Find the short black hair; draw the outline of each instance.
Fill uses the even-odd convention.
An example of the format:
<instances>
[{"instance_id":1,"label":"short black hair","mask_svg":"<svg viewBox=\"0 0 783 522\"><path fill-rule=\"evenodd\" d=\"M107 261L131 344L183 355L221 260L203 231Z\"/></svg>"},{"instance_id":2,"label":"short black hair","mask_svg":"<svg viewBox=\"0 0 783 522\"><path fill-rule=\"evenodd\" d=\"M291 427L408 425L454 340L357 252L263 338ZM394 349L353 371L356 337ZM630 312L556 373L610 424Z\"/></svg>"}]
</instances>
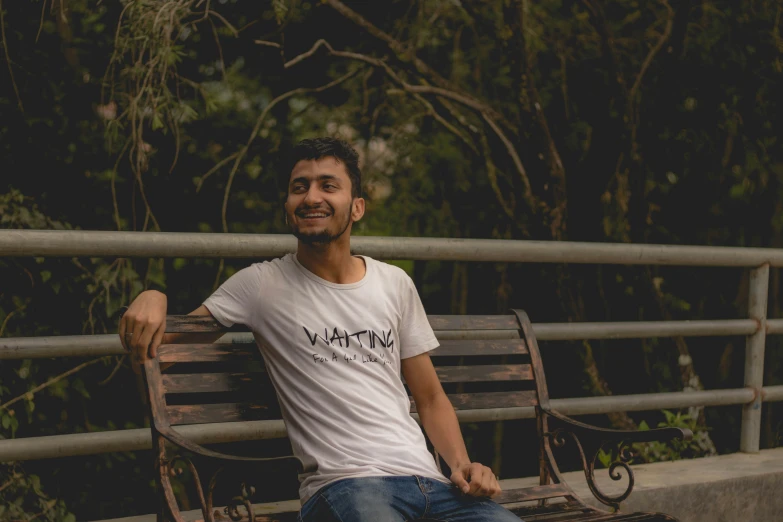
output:
<instances>
[{"instance_id":1,"label":"short black hair","mask_svg":"<svg viewBox=\"0 0 783 522\"><path fill-rule=\"evenodd\" d=\"M330 137L320 137L300 141L291 152L285 187L287 187L294 167L300 160L317 160L327 157L332 157L344 165L352 185L351 191L353 199L362 197L362 177L359 165L359 156L356 150L347 142L338 138Z\"/></svg>"}]
</instances>

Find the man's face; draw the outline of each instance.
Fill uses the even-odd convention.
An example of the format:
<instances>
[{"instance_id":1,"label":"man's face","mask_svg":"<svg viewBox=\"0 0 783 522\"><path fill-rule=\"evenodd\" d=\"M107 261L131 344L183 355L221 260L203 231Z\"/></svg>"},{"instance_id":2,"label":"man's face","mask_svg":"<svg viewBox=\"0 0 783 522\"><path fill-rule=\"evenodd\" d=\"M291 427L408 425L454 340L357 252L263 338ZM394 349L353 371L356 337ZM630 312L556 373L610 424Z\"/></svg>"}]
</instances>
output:
<instances>
[{"instance_id":1,"label":"man's face","mask_svg":"<svg viewBox=\"0 0 783 522\"><path fill-rule=\"evenodd\" d=\"M325 157L318 160L300 160L294 167L291 173L285 207L288 223L294 235L301 241L308 244L327 244L341 237L347 230L350 235L351 224L362 217L364 210L364 200L360 198L352 198L352 185L344 165L333 157Z\"/></svg>"}]
</instances>

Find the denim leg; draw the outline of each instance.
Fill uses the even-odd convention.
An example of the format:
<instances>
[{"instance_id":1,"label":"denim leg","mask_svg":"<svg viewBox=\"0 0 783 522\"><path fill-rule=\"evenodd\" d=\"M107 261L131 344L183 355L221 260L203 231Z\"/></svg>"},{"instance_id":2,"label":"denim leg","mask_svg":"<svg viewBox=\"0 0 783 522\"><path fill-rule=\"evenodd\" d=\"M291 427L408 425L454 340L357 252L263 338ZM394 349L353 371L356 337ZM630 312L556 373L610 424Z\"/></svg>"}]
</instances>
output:
<instances>
[{"instance_id":1,"label":"denim leg","mask_svg":"<svg viewBox=\"0 0 783 522\"><path fill-rule=\"evenodd\" d=\"M369 477L340 480L321 489L305 503L300 514L302 522L403 522L416 519L423 513L426 507L426 499L415 477L394 476L396 477Z\"/></svg>"},{"instance_id":2,"label":"denim leg","mask_svg":"<svg viewBox=\"0 0 783 522\"><path fill-rule=\"evenodd\" d=\"M424 489L428 491L429 509L421 519L442 522L521 522L519 518L508 510L490 499L485 497L474 497L463 494L456 486L448 485L438 481L420 478Z\"/></svg>"}]
</instances>

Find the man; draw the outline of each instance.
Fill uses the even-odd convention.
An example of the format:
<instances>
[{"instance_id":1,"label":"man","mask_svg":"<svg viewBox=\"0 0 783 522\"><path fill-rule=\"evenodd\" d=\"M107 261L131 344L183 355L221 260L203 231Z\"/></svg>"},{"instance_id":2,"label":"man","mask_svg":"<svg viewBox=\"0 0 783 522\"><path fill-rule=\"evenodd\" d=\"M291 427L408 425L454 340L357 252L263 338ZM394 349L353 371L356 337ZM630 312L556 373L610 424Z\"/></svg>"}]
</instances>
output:
<instances>
[{"instance_id":1,"label":"man","mask_svg":"<svg viewBox=\"0 0 783 522\"><path fill-rule=\"evenodd\" d=\"M365 210L357 152L347 143L330 137L301 141L294 149L285 204L286 220L298 242L298 252L270 262L256 263L232 276L192 314L214 316L222 325L244 324L252 330L274 382L294 453L315 458L319 471L304 477L300 485L301 519L305 522L353 521L391 522L422 519L472 522L493 521L519 521L513 514L489 499L501 490L490 468L469 460L454 410L444 392L427 353L438 345L412 281L400 268L350 253L351 226L362 218ZM141 293L122 318L119 336L139 361L154 356L164 336L167 296L155 291ZM450 480L439 472L420 429L409 413L410 403L400 375L410 387L424 430L452 471Z\"/></svg>"}]
</instances>

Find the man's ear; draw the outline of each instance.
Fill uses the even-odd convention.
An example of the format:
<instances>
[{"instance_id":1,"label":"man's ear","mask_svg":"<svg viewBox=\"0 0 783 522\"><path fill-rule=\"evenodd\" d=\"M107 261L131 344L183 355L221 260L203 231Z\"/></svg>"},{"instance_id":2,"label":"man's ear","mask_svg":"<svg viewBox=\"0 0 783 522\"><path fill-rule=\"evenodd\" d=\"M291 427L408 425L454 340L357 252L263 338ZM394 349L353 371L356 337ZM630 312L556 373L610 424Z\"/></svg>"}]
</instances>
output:
<instances>
[{"instance_id":1,"label":"man's ear","mask_svg":"<svg viewBox=\"0 0 783 522\"><path fill-rule=\"evenodd\" d=\"M351 217L353 222L359 221L363 216L365 212L365 202L364 198L354 198L352 202L352 208Z\"/></svg>"}]
</instances>

